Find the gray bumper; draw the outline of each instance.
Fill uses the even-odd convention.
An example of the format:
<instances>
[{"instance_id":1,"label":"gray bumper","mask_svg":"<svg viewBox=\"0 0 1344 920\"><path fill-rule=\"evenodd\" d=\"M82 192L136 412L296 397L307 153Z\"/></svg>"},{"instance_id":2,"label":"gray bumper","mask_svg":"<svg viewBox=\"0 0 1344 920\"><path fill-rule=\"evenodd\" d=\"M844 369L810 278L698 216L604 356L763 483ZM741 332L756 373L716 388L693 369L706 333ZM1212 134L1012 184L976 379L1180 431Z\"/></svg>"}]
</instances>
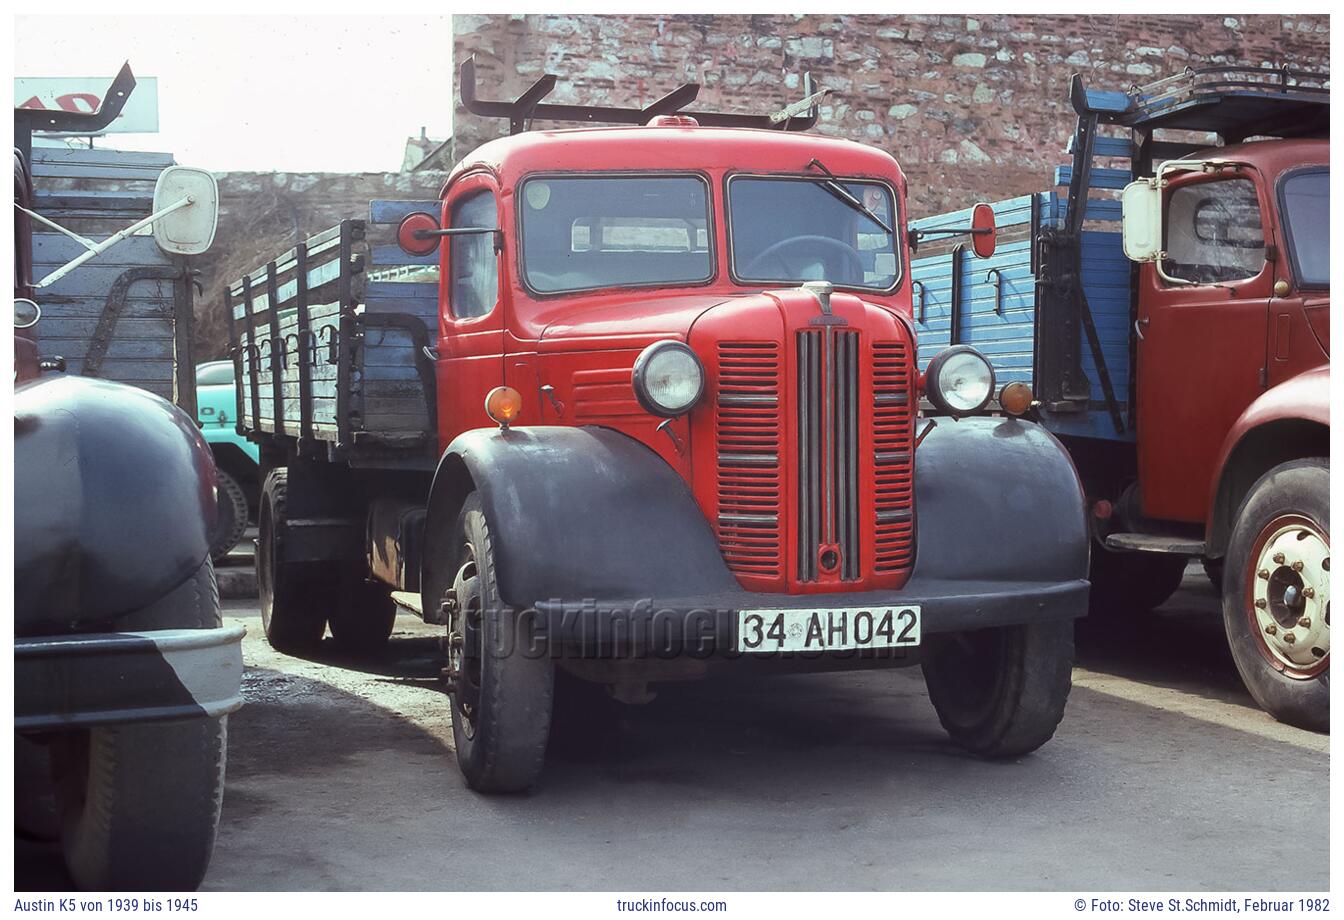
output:
<instances>
[{"instance_id":1,"label":"gray bumper","mask_svg":"<svg viewBox=\"0 0 1344 920\"><path fill-rule=\"evenodd\" d=\"M241 707L242 641L245 628L237 625L211 629L179 629L15 639L15 729L30 732L186 718L219 717Z\"/></svg>"}]
</instances>

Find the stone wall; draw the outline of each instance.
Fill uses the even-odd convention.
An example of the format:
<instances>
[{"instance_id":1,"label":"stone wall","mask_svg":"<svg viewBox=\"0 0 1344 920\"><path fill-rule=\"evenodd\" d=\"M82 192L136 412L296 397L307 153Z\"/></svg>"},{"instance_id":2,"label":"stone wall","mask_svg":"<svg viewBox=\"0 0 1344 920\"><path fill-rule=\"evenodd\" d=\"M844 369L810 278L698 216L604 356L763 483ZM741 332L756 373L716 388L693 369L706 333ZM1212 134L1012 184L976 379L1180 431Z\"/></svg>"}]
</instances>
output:
<instances>
[{"instance_id":1,"label":"stone wall","mask_svg":"<svg viewBox=\"0 0 1344 920\"><path fill-rule=\"evenodd\" d=\"M221 210L215 242L210 251L193 262L202 272L202 290L197 309L196 348L197 361L225 356L227 348L227 318L224 308L224 286L307 238L348 218L367 218L370 199L435 199L446 176L441 172L412 173L314 174L284 173L223 173L216 176L220 187Z\"/></svg>"},{"instance_id":2,"label":"stone wall","mask_svg":"<svg viewBox=\"0 0 1344 920\"><path fill-rule=\"evenodd\" d=\"M1202 64L1289 65L1306 69L1328 69L1329 37L1327 16L796 16L792 15L672 16L454 15L454 61L475 54L481 98L514 97L545 71L560 76L552 101L643 105L687 80L702 83L698 106L734 111L769 112L801 97L798 73L810 70L820 86L832 88L818 130L886 147L898 158L910 179L912 215L940 212L984 197L997 198L1039 190L1060 158L1073 122L1066 98L1069 75L1079 71L1094 88L1121 89ZM455 157L508 130L506 122L476 118L458 105L454 113Z\"/></svg>"}]
</instances>

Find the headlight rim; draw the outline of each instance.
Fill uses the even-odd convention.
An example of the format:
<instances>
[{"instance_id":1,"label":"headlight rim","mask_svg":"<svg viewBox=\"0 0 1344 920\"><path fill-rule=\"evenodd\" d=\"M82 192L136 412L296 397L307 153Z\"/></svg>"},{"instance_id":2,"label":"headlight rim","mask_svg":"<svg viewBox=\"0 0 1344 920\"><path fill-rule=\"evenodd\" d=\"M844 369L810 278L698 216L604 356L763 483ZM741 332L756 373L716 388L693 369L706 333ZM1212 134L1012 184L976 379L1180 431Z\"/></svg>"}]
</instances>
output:
<instances>
[{"instance_id":1,"label":"headlight rim","mask_svg":"<svg viewBox=\"0 0 1344 920\"><path fill-rule=\"evenodd\" d=\"M985 355L973 346L966 344L958 344L942 349L930 361L925 372L925 391L930 401L939 411L955 417L967 417L984 412L993 400L996 392L997 380L993 365ZM943 366L953 357L961 354L970 354L982 361L988 371L989 379L984 398L977 406L969 409L954 408L947 401L939 384L939 377Z\"/></svg>"},{"instance_id":2,"label":"headlight rim","mask_svg":"<svg viewBox=\"0 0 1344 920\"><path fill-rule=\"evenodd\" d=\"M652 343L643 349L635 360L632 372L632 386L638 402L644 410L658 417L671 419L680 417L690 412L703 399L706 388L706 375L704 366L697 353L684 342L674 339L667 339ZM694 397L682 408L675 410L659 405L648 394L645 378L653 358L661 352L670 349L681 351L692 359L698 375L698 384Z\"/></svg>"}]
</instances>

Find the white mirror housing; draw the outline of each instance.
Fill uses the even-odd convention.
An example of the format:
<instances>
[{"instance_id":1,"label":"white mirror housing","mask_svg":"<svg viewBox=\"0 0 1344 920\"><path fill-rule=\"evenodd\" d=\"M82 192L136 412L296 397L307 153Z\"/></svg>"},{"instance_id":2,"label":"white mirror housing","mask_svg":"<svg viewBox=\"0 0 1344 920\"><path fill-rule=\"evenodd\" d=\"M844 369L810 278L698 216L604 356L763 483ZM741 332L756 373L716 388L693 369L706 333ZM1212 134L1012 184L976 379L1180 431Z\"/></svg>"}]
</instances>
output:
<instances>
[{"instance_id":1,"label":"white mirror housing","mask_svg":"<svg viewBox=\"0 0 1344 920\"><path fill-rule=\"evenodd\" d=\"M1162 249L1161 207L1162 195L1156 179L1142 179L1126 185L1122 193L1122 227L1123 249L1127 258L1135 262L1151 262L1159 259Z\"/></svg>"},{"instance_id":2,"label":"white mirror housing","mask_svg":"<svg viewBox=\"0 0 1344 920\"><path fill-rule=\"evenodd\" d=\"M181 255L198 255L208 250L213 242L217 225L219 205L217 182L208 170L184 166L170 166L163 170L156 182L153 205L153 212L168 211L153 221L153 235L158 246L167 253Z\"/></svg>"}]
</instances>

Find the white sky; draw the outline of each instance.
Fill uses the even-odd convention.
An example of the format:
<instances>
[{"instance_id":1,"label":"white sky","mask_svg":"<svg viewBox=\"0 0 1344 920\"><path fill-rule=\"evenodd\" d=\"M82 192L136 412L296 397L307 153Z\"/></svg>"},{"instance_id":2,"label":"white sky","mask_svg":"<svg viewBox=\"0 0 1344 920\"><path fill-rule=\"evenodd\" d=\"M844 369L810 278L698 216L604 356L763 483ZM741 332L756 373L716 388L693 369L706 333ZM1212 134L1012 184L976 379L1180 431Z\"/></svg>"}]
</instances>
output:
<instances>
[{"instance_id":1,"label":"white sky","mask_svg":"<svg viewBox=\"0 0 1344 920\"><path fill-rule=\"evenodd\" d=\"M452 30L449 16L171 16L167 15L61 16L15 16L15 76L112 77L127 59L137 75L158 77L160 131L156 134L117 134L98 140L95 146L172 152L180 163L221 171L394 171L400 168L406 138L427 127L430 138L447 138L452 120Z\"/></svg>"}]
</instances>

